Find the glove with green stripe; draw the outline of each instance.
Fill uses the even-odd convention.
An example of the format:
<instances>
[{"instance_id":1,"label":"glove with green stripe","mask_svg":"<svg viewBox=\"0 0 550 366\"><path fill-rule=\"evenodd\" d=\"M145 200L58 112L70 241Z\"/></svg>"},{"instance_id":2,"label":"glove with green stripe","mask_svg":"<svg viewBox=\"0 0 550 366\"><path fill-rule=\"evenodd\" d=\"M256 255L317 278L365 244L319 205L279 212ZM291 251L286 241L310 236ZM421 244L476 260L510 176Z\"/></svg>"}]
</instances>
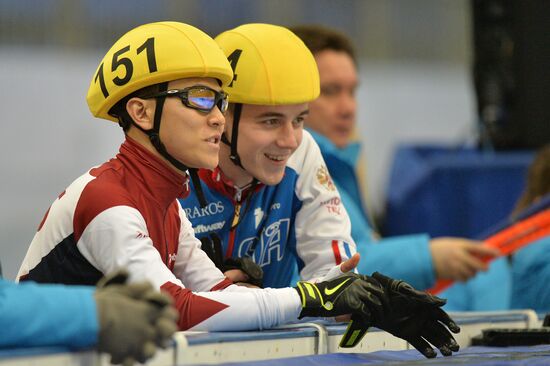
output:
<instances>
[{"instance_id":1,"label":"glove with green stripe","mask_svg":"<svg viewBox=\"0 0 550 366\"><path fill-rule=\"evenodd\" d=\"M340 347L347 348L356 346L366 333L369 326L375 326L407 341L426 357L431 358L437 356L430 344L438 348L443 355L447 356L457 351L459 347L449 330L455 334L461 330L441 307L445 304L445 300L421 291L416 290L404 281L396 280L375 272L372 276L358 275L353 273L349 273L331 280L318 283L298 282L297 290L302 300L302 311L299 318L307 316L320 317L330 317L346 314L351 314L351 320L345 333L340 343Z\"/></svg>"},{"instance_id":2,"label":"glove with green stripe","mask_svg":"<svg viewBox=\"0 0 550 366\"><path fill-rule=\"evenodd\" d=\"M301 297L302 309L299 318L308 317L334 317L340 315L352 314L352 321L341 342L342 347L353 347L362 339L372 322L371 307L382 308L381 297L385 296L384 291L378 283L367 281L366 277L353 273L347 273L334 279L317 283L298 281L296 289Z\"/></svg>"},{"instance_id":3,"label":"glove with green stripe","mask_svg":"<svg viewBox=\"0 0 550 366\"><path fill-rule=\"evenodd\" d=\"M418 291L404 281L396 280L375 272L368 280L378 284L383 288L385 296L381 297L383 307L370 307L372 317L371 324L407 341L426 357L431 358L437 356L431 345L437 347L443 355L448 356L457 351L459 346L450 332L456 333L460 332L460 328L441 308L447 301L423 291Z\"/></svg>"}]
</instances>

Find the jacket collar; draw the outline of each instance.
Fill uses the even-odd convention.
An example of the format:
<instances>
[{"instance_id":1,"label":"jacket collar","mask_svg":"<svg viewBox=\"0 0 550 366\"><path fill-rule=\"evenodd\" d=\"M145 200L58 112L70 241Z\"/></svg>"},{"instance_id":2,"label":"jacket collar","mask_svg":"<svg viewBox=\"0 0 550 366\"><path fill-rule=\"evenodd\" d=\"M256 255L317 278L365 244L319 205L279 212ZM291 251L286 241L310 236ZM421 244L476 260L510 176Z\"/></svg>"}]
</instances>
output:
<instances>
[{"instance_id":1,"label":"jacket collar","mask_svg":"<svg viewBox=\"0 0 550 366\"><path fill-rule=\"evenodd\" d=\"M117 158L129 171L135 177L142 183L143 188L151 194L152 197L164 207L170 205L175 199L187 196L189 192L189 176L178 173L164 161L159 158L136 141L128 136L126 136L126 140L121 146Z\"/></svg>"},{"instance_id":2,"label":"jacket collar","mask_svg":"<svg viewBox=\"0 0 550 366\"><path fill-rule=\"evenodd\" d=\"M262 183L257 183L252 191L252 184L250 184L242 188L236 187L231 179L226 176L218 165L214 170L203 169L199 169L199 176L206 184L210 188L220 192L234 201L239 202L245 199L253 191L256 192L264 186Z\"/></svg>"}]
</instances>

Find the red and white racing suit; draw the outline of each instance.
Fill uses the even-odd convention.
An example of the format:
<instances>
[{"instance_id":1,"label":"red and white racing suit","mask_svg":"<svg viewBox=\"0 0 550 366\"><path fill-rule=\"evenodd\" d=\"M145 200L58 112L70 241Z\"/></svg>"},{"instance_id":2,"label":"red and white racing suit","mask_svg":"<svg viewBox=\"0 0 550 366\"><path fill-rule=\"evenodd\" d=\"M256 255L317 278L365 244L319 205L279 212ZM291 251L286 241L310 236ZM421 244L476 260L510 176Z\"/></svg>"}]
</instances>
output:
<instances>
[{"instance_id":1,"label":"red and white racing suit","mask_svg":"<svg viewBox=\"0 0 550 366\"><path fill-rule=\"evenodd\" d=\"M179 325L181 329L220 331L231 330L261 329L297 319L301 309L300 297L294 288L270 289L251 289L233 285L214 265L202 250L189 221L177 200L188 193L187 177L178 173L138 143L127 137L116 157L98 167L93 168L73 182L53 203L40 224L17 275L19 281L30 280L40 282L94 285L103 274L125 267L130 273L130 282L148 280L155 286L171 294L180 313Z\"/></svg>"}]
</instances>

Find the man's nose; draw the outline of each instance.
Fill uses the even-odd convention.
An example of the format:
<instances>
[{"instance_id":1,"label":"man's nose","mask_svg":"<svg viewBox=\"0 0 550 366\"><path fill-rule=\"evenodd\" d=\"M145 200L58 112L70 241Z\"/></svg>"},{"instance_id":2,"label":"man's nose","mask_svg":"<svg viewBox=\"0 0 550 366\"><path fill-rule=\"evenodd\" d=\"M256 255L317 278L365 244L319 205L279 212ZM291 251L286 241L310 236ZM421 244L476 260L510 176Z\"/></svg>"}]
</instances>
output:
<instances>
[{"instance_id":1,"label":"man's nose","mask_svg":"<svg viewBox=\"0 0 550 366\"><path fill-rule=\"evenodd\" d=\"M342 94L339 99L339 110L342 115L347 116L354 116L356 111L357 105L355 95L348 93L342 93Z\"/></svg>"},{"instance_id":2,"label":"man's nose","mask_svg":"<svg viewBox=\"0 0 550 366\"><path fill-rule=\"evenodd\" d=\"M221 127L222 130L225 124L225 117L218 107L216 106L208 113L207 118L207 122L209 126L216 127Z\"/></svg>"},{"instance_id":3,"label":"man's nose","mask_svg":"<svg viewBox=\"0 0 550 366\"><path fill-rule=\"evenodd\" d=\"M297 129L293 126L292 122L288 122L281 127L277 141L278 145L281 147L292 149L296 149L298 145Z\"/></svg>"}]
</instances>

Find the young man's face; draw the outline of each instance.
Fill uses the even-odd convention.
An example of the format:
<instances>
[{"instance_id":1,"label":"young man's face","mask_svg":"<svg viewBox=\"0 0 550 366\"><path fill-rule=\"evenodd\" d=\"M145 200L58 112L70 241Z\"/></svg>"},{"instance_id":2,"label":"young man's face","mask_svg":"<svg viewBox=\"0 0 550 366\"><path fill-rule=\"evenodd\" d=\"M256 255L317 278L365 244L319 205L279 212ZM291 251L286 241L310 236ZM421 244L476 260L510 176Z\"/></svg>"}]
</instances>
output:
<instances>
[{"instance_id":1,"label":"young man's face","mask_svg":"<svg viewBox=\"0 0 550 366\"><path fill-rule=\"evenodd\" d=\"M218 164L218 158L221 134L226 120L218 107L214 107L210 112L202 112L185 106L179 97L166 97L163 109L160 133L161 140L170 154L179 161L192 168L205 168L214 169ZM212 78L188 78L170 82L167 90L186 88L197 85L206 86L220 92L221 88L216 80Z\"/></svg>"},{"instance_id":2,"label":"young man's face","mask_svg":"<svg viewBox=\"0 0 550 366\"><path fill-rule=\"evenodd\" d=\"M239 168L228 160L230 150L228 146L222 145L222 156L220 160L220 165L225 174L238 186L242 186L250 182L254 177L264 184L271 185L278 184L283 179L285 167L289 158L298 147L302 140L303 122L308 113L308 103L301 104L274 106L250 105L243 105L241 116L238 128L238 152L242 164L246 170ZM230 140L232 134L232 113L228 113L226 133Z\"/></svg>"},{"instance_id":3,"label":"young man's face","mask_svg":"<svg viewBox=\"0 0 550 366\"><path fill-rule=\"evenodd\" d=\"M356 104L355 93L358 83L356 67L351 57L345 52L325 50L316 54L315 58L318 66L320 76L321 92L319 98L310 103L310 114L306 122L306 126L330 139L336 146L342 148L349 144L355 123L357 102Z\"/></svg>"}]
</instances>

